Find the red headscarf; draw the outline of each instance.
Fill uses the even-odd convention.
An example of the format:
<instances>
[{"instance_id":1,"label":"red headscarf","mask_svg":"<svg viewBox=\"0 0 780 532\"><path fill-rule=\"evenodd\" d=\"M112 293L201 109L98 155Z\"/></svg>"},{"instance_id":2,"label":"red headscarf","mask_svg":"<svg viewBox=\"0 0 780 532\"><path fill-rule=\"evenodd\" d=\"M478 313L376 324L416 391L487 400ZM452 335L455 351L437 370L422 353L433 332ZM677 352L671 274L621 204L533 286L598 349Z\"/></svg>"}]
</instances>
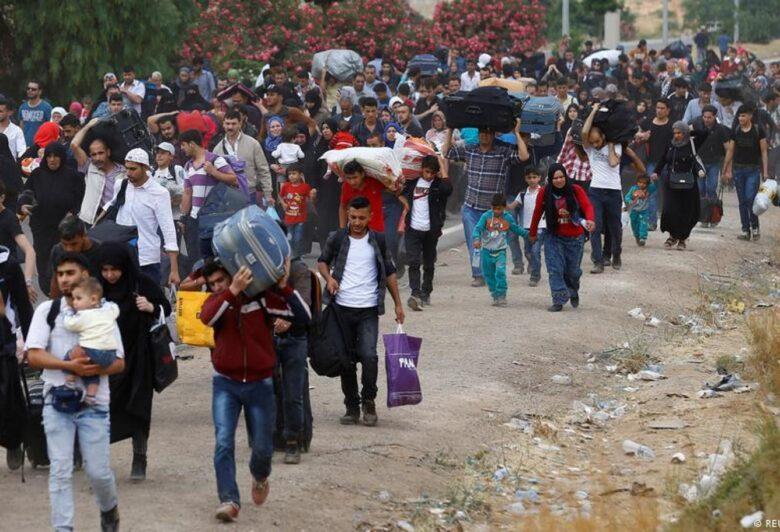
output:
<instances>
[{"instance_id":1,"label":"red headscarf","mask_svg":"<svg viewBox=\"0 0 780 532\"><path fill-rule=\"evenodd\" d=\"M34 143L40 148L44 148L49 144L58 140L60 135L61 128L57 123L51 122L44 122L39 128L34 137Z\"/></svg>"}]
</instances>

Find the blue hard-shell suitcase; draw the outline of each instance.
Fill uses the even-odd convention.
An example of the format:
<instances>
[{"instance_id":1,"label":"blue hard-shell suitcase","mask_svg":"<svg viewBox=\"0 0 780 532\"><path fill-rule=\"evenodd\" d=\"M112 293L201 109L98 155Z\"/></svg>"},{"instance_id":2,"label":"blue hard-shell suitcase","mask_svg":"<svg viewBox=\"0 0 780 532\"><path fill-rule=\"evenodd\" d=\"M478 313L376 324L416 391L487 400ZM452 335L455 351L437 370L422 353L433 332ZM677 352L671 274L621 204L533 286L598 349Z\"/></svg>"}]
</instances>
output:
<instances>
[{"instance_id":1,"label":"blue hard-shell suitcase","mask_svg":"<svg viewBox=\"0 0 780 532\"><path fill-rule=\"evenodd\" d=\"M245 291L248 296L253 297L275 284L284 274L285 259L290 256L290 247L287 239L279 224L256 205L252 205L239 211L226 220L215 226L212 244L215 253L228 271L234 275L241 266L246 266L252 271L253 281Z\"/></svg>"},{"instance_id":2,"label":"blue hard-shell suitcase","mask_svg":"<svg viewBox=\"0 0 780 532\"><path fill-rule=\"evenodd\" d=\"M539 135L548 135L555 132L557 120L559 115L560 104L556 98L551 96L540 97L524 95L521 93L511 93L510 95L522 101L521 124L521 131L530 134L535 133Z\"/></svg>"}]
</instances>

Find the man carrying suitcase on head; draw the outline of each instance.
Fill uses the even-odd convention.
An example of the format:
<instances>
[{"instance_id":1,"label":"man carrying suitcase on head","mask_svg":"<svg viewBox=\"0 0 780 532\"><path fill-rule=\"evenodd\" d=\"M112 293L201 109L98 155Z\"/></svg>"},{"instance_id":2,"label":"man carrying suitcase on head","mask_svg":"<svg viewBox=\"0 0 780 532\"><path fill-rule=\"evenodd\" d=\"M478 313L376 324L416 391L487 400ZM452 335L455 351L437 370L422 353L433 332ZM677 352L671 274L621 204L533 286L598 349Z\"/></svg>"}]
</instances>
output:
<instances>
[{"instance_id":1,"label":"man carrying suitcase on head","mask_svg":"<svg viewBox=\"0 0 780 532\"><path fill-rule=\"evenodd\" d=\"M520 134L521 121L517 119L514 131L518 147L495 143L495 132L488 128L480 128L477 146L452 146L452 129L448 129L448 134L442 151L450 161L467 162L466 171L467 184L465 200L461 211L464 231L470 258L474 252L471 237L476 225L483 213L490 209L492 197L498 193L504 193L509 165L528 161L530 157L529 151ZM473 280L471 286L478 287L484 286L485 282L480 267L472 265L472 274Z\"/></svg>"}]
</instances>

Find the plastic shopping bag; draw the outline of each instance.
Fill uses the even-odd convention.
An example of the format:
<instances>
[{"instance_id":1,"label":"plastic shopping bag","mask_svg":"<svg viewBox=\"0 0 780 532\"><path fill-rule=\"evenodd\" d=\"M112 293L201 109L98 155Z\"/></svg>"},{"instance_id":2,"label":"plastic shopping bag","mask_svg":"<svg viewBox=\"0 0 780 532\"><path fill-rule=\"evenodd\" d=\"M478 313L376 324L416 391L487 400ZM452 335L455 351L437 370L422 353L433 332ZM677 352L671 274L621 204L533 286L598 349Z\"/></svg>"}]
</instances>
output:
<instances>
[{"instance_id":1,"label":"plastic shopping bag","mask_svg":"<svg viewBox=\"0 0 780 532\"><path fill-rule=\"evenodd\" d=\"M769 179L762 183L758 192L755 197L752 207L753 214L759 216L768 210L771 206L775 197L778 193L778 189L777 180Z\"/></svg>"},{"instance_id":2,"label":"plastic shopping bag","mask_svg":"<svg viewBox=\"0 0 780 532\"><path fill-rule=\"evenodd\" d=\"M341 171L346 163L353 160L359 162L363 167L367 176L377 179L386 185L393 182L402 175L401 164L392 148L353 147L339 150L330 150L324 153L320 158L325 160L333 172L341 176Z\"/></svg>"},{"instance_id":3,"label":"plastic shopping bag","mask_svg":"<svg viewBox=\"0 0 780 532\"><path fill-rule=\"evenodd\" d=\"M383 335L383 341L385 348L385 362L387 378L387 404L388 408L400 406L419 404L422 400L422 394L417 369L420 347L422 342L421 338L409 336L403 332L402 326L398 325L396 333Z\"/></svg>"},{"instance_id":4,"label":"plastic shopping bag","mask_svg":"<svg viewBox=\"0 0 780 532\"><path fill-rule=\"evenodd\" d=\"M207 292L180 291L177 293L176 310L176 322L180 341L185 344L214 348L214 344L213 329L207 326L200 320L199 315L203 304L210 294Z\"/></svg>"}]
</instances>

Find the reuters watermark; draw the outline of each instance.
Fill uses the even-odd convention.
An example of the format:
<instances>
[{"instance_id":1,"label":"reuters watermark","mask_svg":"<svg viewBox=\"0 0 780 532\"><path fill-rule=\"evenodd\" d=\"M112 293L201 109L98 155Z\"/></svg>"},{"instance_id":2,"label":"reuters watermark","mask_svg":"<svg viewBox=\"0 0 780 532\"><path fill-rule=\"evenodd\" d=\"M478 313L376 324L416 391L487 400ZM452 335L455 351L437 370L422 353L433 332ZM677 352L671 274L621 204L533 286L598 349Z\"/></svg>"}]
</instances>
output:
<instances>
[{"instance_id":1,"label":"reuters watermark","mask_svg":"<svg viewBox=\"0 0 780 532\"><path fill-rule=\"evenodd\" d=\"M757 529L780 529L780 519L769 519L761 517L753 519L752 526Z\"/></svg>"}]
</instances>

